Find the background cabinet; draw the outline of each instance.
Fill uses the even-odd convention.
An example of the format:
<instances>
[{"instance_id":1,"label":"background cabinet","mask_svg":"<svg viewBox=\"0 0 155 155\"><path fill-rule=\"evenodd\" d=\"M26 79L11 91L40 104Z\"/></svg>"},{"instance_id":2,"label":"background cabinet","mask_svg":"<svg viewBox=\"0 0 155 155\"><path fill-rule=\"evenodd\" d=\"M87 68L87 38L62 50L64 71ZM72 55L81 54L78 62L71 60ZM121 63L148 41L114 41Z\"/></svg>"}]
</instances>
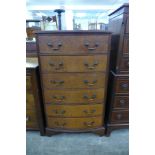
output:
<instances>
[{"instance_id":1,"label":"background cabinet","mask_svg":"<svg viewBox=\"0 0 155 155\"><path fill-rule=\"evenodd\" d=\"M110 69L108 87L108 92L106 114L105 120L106 122L106 132L108 136L112 130L120 128L125 128L129 126L129 4L125 4L109 15L110 19L109 20L109 31L113 32L112 37L111 53L110 64Z\"/></svg>"}]
</instances>

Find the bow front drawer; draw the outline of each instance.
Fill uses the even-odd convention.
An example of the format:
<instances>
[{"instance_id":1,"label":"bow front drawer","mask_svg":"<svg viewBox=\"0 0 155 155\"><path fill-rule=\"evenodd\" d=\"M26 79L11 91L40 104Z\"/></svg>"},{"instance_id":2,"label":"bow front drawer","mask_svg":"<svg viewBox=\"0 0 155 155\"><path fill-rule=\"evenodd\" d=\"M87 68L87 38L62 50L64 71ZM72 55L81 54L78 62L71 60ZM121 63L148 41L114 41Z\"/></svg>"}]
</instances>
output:
<instances>
[{"instance_id":1,"label":"bow front drawer","mask_svg":"<svg viewBox=\"0 0 155 155\"><path fill-rule=\"evenodd\" d=\"M55 35L48 36L50 35L40 35L39 37L38 35L39 49L40 53L45 53L57 55L61 55L66 54L64 55L77 54L83 54L102 53L107 53L109 49L108 50L110 36L108 35L97 35L99 36L91 35L82 35L82 37L77 35L76 37L74 36L68 35L70 36L65 35L64 37L64 35L58 36L60 35L53 36Z\"/></svg>"},{"instance_id":2,"label":"bow front drawer","mask_svg":"<svg viewBox=\"0 0 155 155\"><path fill-rule=\"evenodd\" d=\"M90 103L103 103L104 99L104 89L100 88L101 89L94 89L90 90L86 89L78 90L46 90L46 88L44 92L45 102L47 104L56 104L73 103L81 103L83 104L88 103L92 104Z\"/></svg>"},{"instance_id":3,"label":"bow front drawer","mask_svg":"<svg viewBox=\"0 0 155 155\"><path fill-rule=\"evenodd\" d=\"M42 73L60 72L87 72L102 71L106 71L107 63L107 55L97 55L93 56L40 56L41 68Z\"/></svg>"},{"instance_id":4,"label":"bow front drawer","mask_svg":"<svg viewBox=\"0 0 155 155\"><path fill-rule=\"evenodd\" d=\"M74 130L83 129L92 128L101 127L103 123L101 122L103 122L102 119L103 119L102 116L100 116L98 117L82 118L54 118L54 119L50 117L47 118L47 127L51 128L55 128L70 129L76 129Z\"/></svg>"},{"instance_id":5,"label":"bow front drawer","mask_svg":"<svg viewBox=\"0 0 155 155\"><path fill-rule=\"evenodd\" d=\"M44 74L42 75L43 81L43 85L45 89L66 88L104 88L105 86L105 73L58 73L52 74L53 73L49 74Z\"/></svg>"},{"instance_id":6,"label":"bow front drawer","mask_svg":"<svg viewBox=\"0 0 155 155\"><path fill-rule=\"evenodd\" d=\"M46 105L46 112L48 116L59 117L82 117L93 116L102 115L103 111L103 104L97 104L93 105Z\"/></svg>"}]
</instances>

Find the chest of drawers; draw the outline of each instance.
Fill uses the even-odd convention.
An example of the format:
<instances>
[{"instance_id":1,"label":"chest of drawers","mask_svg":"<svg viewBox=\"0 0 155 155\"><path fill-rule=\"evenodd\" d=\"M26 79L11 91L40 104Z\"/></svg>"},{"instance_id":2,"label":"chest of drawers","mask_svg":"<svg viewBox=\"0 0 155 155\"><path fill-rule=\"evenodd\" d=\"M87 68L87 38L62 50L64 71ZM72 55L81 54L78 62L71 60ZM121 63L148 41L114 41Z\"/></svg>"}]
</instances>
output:
<instances>
[{"instance_id":1,"label":"chest of drawers","mask_svg":"<svg viewBox=\"0 0 155 155\"><path fill-rule=\"evenodd\" d=\"M111 39L111 35L109 32L97 31L44 31L40 32L37 32L37 43L40 68L41 83L42 87L43 99L46 120L45 131L48 136L56 133L67 132L92 132L96 133L100 135L104 135L105 131L104 123L105 103L106 96L107 90L107 80L108 76L110 47Z\"/></svg>"},{"instance_id":2,"label":"chest of drawers","mask_svg":"<svg viewBox=\"0 0 155 155\"><path fill-rule=\"evenodd\" d=\"M40 131L40 135L44 135L44 126L43 113L41 105L42 101L40 89L40 83L38 73L39 73L38 60L37 58L27 58L26 61L26 129L29 130L38 130Z\"/></svg>"},{"instance_id":3,"label":"chest of drawers","mask_svg":"<svg viewBox=\"0 0 155 155\"><path fill-rule=\"evenodd\" d=\"M109 31L113 32L112 39L111 53L110 60L110 73L109 77L108 94L107 102L106 117L106 131L107 135L110 135L111 131L115 129L125 128L129 126L129 6L128 4L124 4L124 5L117 9L117 10L110 14L109 25Z\"/></svg>"}]
</instances>

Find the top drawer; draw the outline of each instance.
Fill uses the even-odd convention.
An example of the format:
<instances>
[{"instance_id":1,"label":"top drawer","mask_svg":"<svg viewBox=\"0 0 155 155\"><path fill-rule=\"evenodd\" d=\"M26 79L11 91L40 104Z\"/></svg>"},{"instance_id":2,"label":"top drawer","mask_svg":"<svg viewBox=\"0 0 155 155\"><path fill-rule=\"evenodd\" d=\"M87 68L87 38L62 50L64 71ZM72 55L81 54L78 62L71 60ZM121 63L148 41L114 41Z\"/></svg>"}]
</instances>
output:
<instances>
[{"instance_id":1,"label":"top drawer","mask_svg":"<svg viewBox=\"0 0 155 155\"><path fill-rule=\"evenodd\" d=\"M64 54L68 55L77 54L84 54L101 53L106 53L109 51L109 47L110 35L107 34L103 35L63 35L57 35L55 34L51 35L47 34L49 35L40 35L38 36L39 52L42 53L46 53L56 55L60 55Z\"/></svg>"}]
</instances>

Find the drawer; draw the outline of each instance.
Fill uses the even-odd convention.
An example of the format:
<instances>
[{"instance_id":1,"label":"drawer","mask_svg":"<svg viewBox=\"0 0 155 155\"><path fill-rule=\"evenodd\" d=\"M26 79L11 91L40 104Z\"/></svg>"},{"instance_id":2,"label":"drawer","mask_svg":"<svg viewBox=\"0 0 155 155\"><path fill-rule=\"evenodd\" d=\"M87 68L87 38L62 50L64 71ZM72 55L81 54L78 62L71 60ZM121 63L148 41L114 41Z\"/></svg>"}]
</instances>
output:
<instances>
[{"instance_id":1,"label":"drawer","mask_svg":"<svg viewBox=\"0 0 155 155\"><path fill-rule=\"evenodd\" d=\"M114 98L113 109L124 109L129 107L129 96L115 96Z\"/></svg>"},{"instance_id":2,"label":"drawer","mask_svg":"<svg viewBox=\"0 0 155 155\"><path fill-rule=\"evenodd\" d=\"M65 54L65 55L74 54L82 54L103 53L108 52L109 41L110 37L109 35L96 35L98 36L92 35L84 35L80 36L76 35L76 37L71 35L60 35L62 36L56 35L40 35L42 36L38 36L39 48L40 53L47 53L56 55L56 54L60 55Z\"/></svg>"},{"instance_id":3,"label":"drawer","mask_svg":"<svg viewBox=\"0 0 155 155\"><path fill-rule=\"evenodd\" d=\"M42 74L43 84L43 85L45 89L66 88L104 88L105 86L105 80L106 76L105 73L58 73L52 74L52 73L50 74Z\"/></svg>"},{"instance_id":4,"label":"drawer","mask_svg":"<svg viewBox=\"0 0 155 155\"><path fill-rule=\"evenodd\" d=\"M35 104L34 95L29 93L30 92L26 92L26 106L27 108L31 108L34 109L35 108Z\"/></svg>"},{"instance_id":5,"label":"drawer","mask_svg":"<svg viewBox=\"0 0 155 155\"><path fill-rule=\"evenodd\" d=\"M121 72L128 72L129 70L129 57L122 57L120 61L120 64L119 68Z\"/></svg>"},{"instance_id":6,"label":"drawer","mask_svg":"<svg viewBox=\"0 0 155 155\"><path fill-rule=\"evenodd\" d=\"M123 45L123 50L122 48L123 54L129 54L129 36L127 35L124 36Z\"/></svg>"},{"instance_id":7,"label":"drawer","mask_svg":"<svg viewBox=\"0 0 155 155\"><path fill-rule=\"evenodd\" d=\"M51 128L55 128L70 129L76 130L81 129L95 128L100 127L103 125L102 116L100 116L98 117L81 118L54 118L48 117L47 120L47 127Z\"/></svg>"},{"instance_id":8,"label":"drawer","mask_svg":"<svg viewBox=\"0 0 155 155\"><path fill-rule=\"evenodd\" d=\"M117 76L116 83L116 93L129 93L129 79L128 78L118 77Z\"/></svg>"},{"instance_id":9,"label":"drawer","mask_svg":"<svg viewBox=\"0 0 155 155\"><path fill-rule=\"evenodd\" d=\"M102 115L103 111L103 104L97 104L93 105L46 105L46 113L48 116L59 117L82 117L93 116Z\"/></svg>"},{"instance_id":10,"label":"drawer","mask_svg":"<svg viewBox=\"0 0 155 155\"><path fill-rule=\"evenodd\" d=\"M38 128L38 123L35 111L31 110L27 110L26 113L26 127L29 128Z\"/></svg>"},{"instance_id":11,"label":"drawer","mask_svg":"<svg viewBox=\"0 0 155 155\"><path fill-rule=\"evenodd\" d=\"M106 71L107 63L107 55L105 54L106 55L102 55L86 56L40 56L41 61L41 69L42 73L60 72L87 72L102 71Z\"/></svg>"},{"instance_id":12,"label":"drawer","mask_svg":"<svg viewBox=\"0 0 155 155\"><path fill-rule=\"evenodd\" d=\"M80 103L84 104L89 103L103 103L104 99L104 89L102 88L98 89L91 89L87 90L89 89L73 90L44 90L45 103L50 104L64 104L69 103L67 104L76 103Z\"/></svg>"},{"instance_id":13,"label":"drawer","mask_svg":"<svg viewBox=\"0 0 155 155\"><path fill-rule=\"evenodd\" d=\"M31 80L31 76L28 76L27 74L26 79L26 88L27 90L31 89L32 85Z\"/></svg>"},{"instance_id":14,"label":"drawer","mask_svg":"<svg viewBox=\"0 0 155 155\"><path fill-rule=\"evenodd\" d=\"M113 111L111 115L111 122L116 123L114 122L118 123L121 122L119 123L124 122L129 122L129 111L128 110L124 110L122 111Z\"/></svg>"}]
</instances>

